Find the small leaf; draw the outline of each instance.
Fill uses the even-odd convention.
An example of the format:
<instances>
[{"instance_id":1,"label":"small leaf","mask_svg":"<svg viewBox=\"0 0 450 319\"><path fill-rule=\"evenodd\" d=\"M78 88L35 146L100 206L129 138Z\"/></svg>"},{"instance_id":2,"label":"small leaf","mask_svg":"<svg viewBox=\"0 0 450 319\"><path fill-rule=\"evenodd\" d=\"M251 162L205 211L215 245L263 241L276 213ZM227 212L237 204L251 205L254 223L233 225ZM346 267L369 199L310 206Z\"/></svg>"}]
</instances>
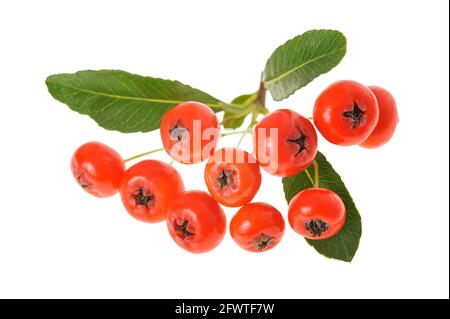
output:
<instances>
[{"instance_id":1,"label":"small leaf","mask_svg":"<svg viewBox=\"0 0 450 319\"><path fill-rule=\"evenodd\" d=\"M216 111L220 111L224 104L208 94L177 81L173 81L136 75L118 70L105 70L93 71L89 70L78 72L74 74L58 74L47 77L46 83L50 94L59 101L66 104L74 111L88 115L102 127L109 130L114 130L126 133L137 132L146 132L158 129L162 116L173 106L185 101L196 101L207 104Z\"/></svg>"},{"instance_id":2,"label":"small leaf","mask_svg":"<svg viewBox=\"0 0 450 319\"><path fill-rule=\"evenodd\" d=\"M349 262L352 260L358 248L362 231L361 218L357 209L347 189L338 174L327 160L324 155L318 152L316 159L319 166L319 173L320 187L327 188L333 191L341 197L345 205L347 214L346 221L341 231L334 236L327 239L319 240L311 240L307 239L307 242L323 255L331 258ZM288 202L300 191L309 188L313 186L310 179L304 171L291 177L283 178L283 185L286 198ZM307 170L311 176L314 176L314 167L311 165Z\"/></svg>"},{"instance_id":3,"label":"small leaf","mask_svg":"<svg viewBox=\"0 0 450 319\"><path fill-rule=\"evenodd\" d=\"M332 30L311 30L288 41L275 50L267 62L263 74L263 81L265 88L269 90L274 100L279 101L288 97L297 90L305 86L314 79L320 75L329 71L337 65L342 59L346 52L346 38L341 32Z\"/></svg>"},{"instance_id":4,"label":"small leaf","mask_svg":"<svg viewBox=\"0 0 450 319\"><path fill-rule=\"evenodd\" d=\"M256 93L252 93L254 94L247 94L241 95L232 100L231 104L242 105L240 106L247 105L252 102L256 99Z\"/></svg>"},{"instance_id":5,"label":"small leaf","mask_svg":"<svg viewBox=\"0 0 450 319\"><path fill-rule=\"evenodd\" d=\"M233 113L229 111L225 111L224 114L222 124L224 128L228 128L233 129L239 128L244 123L245 119L248 114L246 107L250 103L256 98L256 94L246 94L237 97L231 101L231 105L239 105L241 109L241 112L237 112Z\"/></svg>"}]
</instances>

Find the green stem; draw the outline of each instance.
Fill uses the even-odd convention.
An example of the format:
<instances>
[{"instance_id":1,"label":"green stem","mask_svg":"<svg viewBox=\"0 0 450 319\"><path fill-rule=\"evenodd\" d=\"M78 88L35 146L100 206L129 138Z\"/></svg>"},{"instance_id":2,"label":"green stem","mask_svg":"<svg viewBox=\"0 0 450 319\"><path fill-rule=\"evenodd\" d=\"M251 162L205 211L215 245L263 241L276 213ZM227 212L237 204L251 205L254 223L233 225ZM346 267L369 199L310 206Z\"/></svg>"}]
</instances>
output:
<instances>
[{"instance_id":1,"label":"green stem","mask_svg":"<svg viewBox=\"0 0 450 319\"><path fill-rule=\"evenodd\" d=\"M245 137L248 133L252 133L253 131L253 129L257 122L257 118L259 114L255 112L252 115L251 121L247 129L242 135L239 140L236 147L239 148L240 145ZM247 131L250 130L250 132Z\"/></svg>"},{"instance_id":2,"label":"green stem","mask_svg":"<svg viewBox=\"0 0 450 319\"><path fill-rule=\"evenodd\" d=\"M246 130L236 131L226 132L221 134L221 138L222 137L233 135L244 134L251 133L252 132L252 128L247 128Z\"/></svg>"},{"instance_id":3,"label":"green stem","mask_svg":"<svg viewBox=\"0 0 450 319\"><path fill-rule=\"evenodd\" d=\"M155 149L147 152L136 155L126 159L123 161L126 163L135 159L151 154L162 151L165 149L163 148L158 148L160 149Z\"/></svg>"},{"instance_id":4,"label":"green stem","mask_svg":"<svg viewBox=\"0 0 450 319\"><path fill-rule=\"evenodd\" d=\"M317 188L318 188L320 184L319 175L319 166L316 160L313 160L312 165L313 163L314 169L314 187Z\"/></svg>"},{"instance_id":5,"label":"green stem","mask_svg":"<svg viewBox=\"0 0 450 319\"><path fill-rule=\"evenodd\" d=\"M312 177L309 172L308 169L305 169L305 173L313 186L315 185L313 184L315 184L313 179L312 178Z\"/></svg>"},{"instance_id":6,"label":"green stem","mask_svg":"<svg viewBox=\"0 0 450 319\"><path fill-rule=\"evenodd\" d=\"M247 133L245 132L244 134L243 132L236 146L236 148L239 148Z\"/></svg>"},{"instance_id":7,"label":"green stem","mask_svg":"<svg viewBox=\"0 0 450 319\"><path fill-rule=\"evenodd\" d=\"M314 119L314 117L312 116L308 116L307 119L313 121Z\"/></svg>"}]
</instances>

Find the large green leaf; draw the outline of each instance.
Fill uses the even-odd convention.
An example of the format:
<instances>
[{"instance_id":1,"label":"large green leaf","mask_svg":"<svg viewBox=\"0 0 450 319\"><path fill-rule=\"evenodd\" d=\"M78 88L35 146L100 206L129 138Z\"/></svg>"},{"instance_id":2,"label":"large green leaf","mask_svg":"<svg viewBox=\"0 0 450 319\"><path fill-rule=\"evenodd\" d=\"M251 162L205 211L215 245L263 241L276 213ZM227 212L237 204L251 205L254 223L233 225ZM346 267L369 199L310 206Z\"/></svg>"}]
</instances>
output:
<instances>
[{"instance_id":1,"label":"large green leaf","mask_svg":"<svg viewBox=\"0 0 450 319\"><path fill-rule=\"evenodd\" d=\"M346 208L347 217L344 226L340 232L334 236L327 239L319 240L306 240L312 246L320 253L327 257L350 262L353 258L358 248L360 239L362 232L361 218L357 209L346 187L338 174L327 160L324 155L318 152L316 159L319 166L319 173L320 187L328 188L340 196L344 203ZM313 184L305 171L290 177L283 179L283 184L285 195L288 202L300 191L313 186ZM311 165L307 170L310 176L314 176L314 167Z\"/></svg>"},{"instance_id":2,"label":"large green leaf","mask_svg":"<svg viewBox=\"0 0 450 319\"><path fill-rule=\"evenodd\" d=\"M127 133L134 132L148 132L159 128L161 118L170 108L179 103L192 100L204 103L217 111L223 109L223 103L217 99L201 91L179 82L136 75L117 70L104 70L94 71L88 70L70 74L58 74L49 76L46 81L48 89L52 96L59 101L68 105L72 110L88 115L98 123L103 128Z\"/></svg>"},{"instance_id":3,"label":"large green leaf","mask_svg":"<svg viewBox=\"0 0 450 319\"><path fill-rule=\"evenodd\" d=\"M341 32L332 30L311 30L288 41L275 50L267 62L263 74L263 81L265 88L269 90L274 100L279 101L288 97L297 90L303 87L320 75L329 71L341 61L346 52L346 38Z\"/></svg>"}]
</instances>

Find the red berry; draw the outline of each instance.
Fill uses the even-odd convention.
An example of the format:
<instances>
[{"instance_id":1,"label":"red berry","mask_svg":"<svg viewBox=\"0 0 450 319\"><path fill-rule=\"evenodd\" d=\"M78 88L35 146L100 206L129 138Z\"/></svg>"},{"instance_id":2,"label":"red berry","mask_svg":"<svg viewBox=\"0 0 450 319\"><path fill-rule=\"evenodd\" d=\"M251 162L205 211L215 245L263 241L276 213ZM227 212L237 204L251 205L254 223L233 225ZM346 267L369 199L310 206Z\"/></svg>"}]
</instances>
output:
<instances>
[{"instance_id":1,"label":"red berry","mask_svg":"<svg viewBox=\"0 0 450 319\"><path fill-rule=\"evenodd\" d=\"M274 248L281 240L284 234L285 226L284 220L280 212L272 206L265 203L251 203L242 207L231 220L230 227L230 233L234 241L243 249L253 252L262 252Z\"/></svg>"},{"instance_id":2,"label":"red berry","mask_svg":"<svg viewBox=\"0 0 450 319\"><path fill-rule=\"evenodd\" d=\"M134 165L126 171L120 190L122 202L130 215L137 219L145 222L154 223L163 221L166 217L169 205L180 193L184 191L184 185L181 177L177 171L171 166L165 163L155 160L145 160Z\"/></svg>"},{"instance_id":3,"label":"red berry","mask_svg":"<svg viewBox=\"0 0 450 319\"><path fill-rule=\"evenodd\" d=\"M99 142L88 142L77 149L74 154L71 160L71 168L73 175L81 187L87 192L97 197L108 197L113 195L118 191L125 169L124 161L116 151L104 144Z\"/></svg>"},{"instance_id":4,"label":"red berry","mask_svg":"<svg viewBox=\"0 0 450 319\"><path fill-rule=\"evenodd\" d=\"M198 102L184 102L173 107L164 115L160 127L160 132L163 144L166 151L173 159L179 162L189 164L200 162L210 157L214 152L220 133L219 122L213 111L207 106Z\"/></svg>"},{"instance_id":5,"label":"red berry","mask_svg":"<svg viewBox=\"0 0 450 319\"><path fill-rule=\"evenodd\" d=\"M176 198L170 208L167 217L167 224L170 235L179 246L188 251L194 253L201 253L209 251L215 248L221 242L224 237L226 229L226 218L222 209L214 199L209 195L202 191L186 191Z\"/></svg>"},{"instance_id":6,"label":"red berry","mask_svg":"<svg viewBox=\"0 0 450 319\"><path fill-rule=\"evenodd\" d=\"M215 200L224 205L230 207L236 207L241 206L251 201L259 189L261 182L261 175L259 166L253 156L247 152L234 148L225 148L215 152L206 165L204 174L205 182L210 193Z\"/></svg>"},{"instance_id":7,"label":"red berry","mask_svg":"<svg viewBox=\"0 0 450 319\"><path fill-rule=\"evenodd\" d=\"M393 96L386 90L380 87L374 86L370 86L369 89L373 92L376 97L378 103L379 109L379 119L375 128L372 132L370 136L359 145L366 148L376 148L385 144L391 139L394 133L399 120L398 115L396 103Z\"/></svg>"},{"instance_id":8,"label":"red berry","mask_svg":"<svg viewBox=\"0 0 450 319\"><path fill-rule=\"evenodd\" d=\"M345 80L336 82L331 85L322 92L315 102L314 111L314 123L322 135L330 142L339 145L355 145L359 144L369 137L378 122L379 112L377 101L371 90L365 86L357 82Z\"/></svg>"},{"instance_id":9,"label":"red berry","mask_svg":"<svg viewBox=\"0 0 450 319\"><path fill-rule=\"evenodd\" d=\"M326 239L338 233L342 228L345 222L346 214L345 205L339 196L335 193L328 189L320 188L309 188L298 193L291 201L289 205L289 211L288 216L289 222L294 231L309 239Z\"/></svg>"},{"instance_id":10,"label":"red berry","mask_svg":"<svg viewBox=\"0 0 450 319\"><path fill-rule=\"evenodd\" d=\"M293 175L303 170L309 166L315 157L317 150L317 135L313 126L310 121L294 111L286 109L282 109L271 113L264 118L255 126L254 143L254 148L256 156L262 168L272 175L280 176L284 177Z\"/></svg>"}]
</instances>

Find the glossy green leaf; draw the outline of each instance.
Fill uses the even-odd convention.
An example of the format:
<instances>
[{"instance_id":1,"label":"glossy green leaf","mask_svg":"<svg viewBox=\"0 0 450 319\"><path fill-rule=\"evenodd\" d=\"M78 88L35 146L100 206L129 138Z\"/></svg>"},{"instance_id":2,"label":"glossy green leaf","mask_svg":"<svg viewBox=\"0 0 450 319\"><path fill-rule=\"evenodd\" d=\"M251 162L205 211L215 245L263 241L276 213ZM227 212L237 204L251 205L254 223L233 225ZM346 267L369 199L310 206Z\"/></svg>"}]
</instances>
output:
<instances>
[{"instance_id":1,"label":"glossy green leaf","mask_svg":"<svg viewBox=\"0 0 450 319\"><path fill-rule=\"evenodd\" d=\"M319 173L320 187L327 188L333 191L341 197L345 205L347 214L346 221L341 231L334 236L323 240L306 240L312 246L320 253L327 257L344 261L350 262L353 258L358 248L362 232L361 217L353 201L349 192L338 174L327 160L324 155L319 152L315 158L319 166ZM283 184L286 200L289 202L296 194L302 190L312 187L313 183L304 170L303 171L291 177L283 178ZM311 165L307 170L310 176L314 176L314 167Z\"/></svg>"},{"instance_id":2,"label":"glossy green leaf","mask_svg":"<svg viewBox=\"0 0 450 319\"><path fill-rule=\"evenodd\" d=\"M297 90L303 87L320 75L329 71L337 65L342 59L346 52L346 38L341 32L332 30L311 30L288 41L275 50L267 62L263 74L263 81L265 88L269 90L274 100L279 101L288 97Z\"/></svg>"},{"instance_id":3,"label":"glossy green leaf","mask_svg":"<svg viewBox=\"0 0 450 319\"><path fill-rule=\"evenodd\" d=\"M223 110L227 106L208 94L176 81L141 76L118 70L104 70L94 71L88 70L70 74L58 74L47 77L46 83L50 94L59 101L68 105L72 110L89 116L93 119L102 127L109 130L114 130L126 133L135 132L146 132L158 129L162 117L173 106L185 101L198 101L206 104L216 111Z\"/></svg>"}]
</instances>

